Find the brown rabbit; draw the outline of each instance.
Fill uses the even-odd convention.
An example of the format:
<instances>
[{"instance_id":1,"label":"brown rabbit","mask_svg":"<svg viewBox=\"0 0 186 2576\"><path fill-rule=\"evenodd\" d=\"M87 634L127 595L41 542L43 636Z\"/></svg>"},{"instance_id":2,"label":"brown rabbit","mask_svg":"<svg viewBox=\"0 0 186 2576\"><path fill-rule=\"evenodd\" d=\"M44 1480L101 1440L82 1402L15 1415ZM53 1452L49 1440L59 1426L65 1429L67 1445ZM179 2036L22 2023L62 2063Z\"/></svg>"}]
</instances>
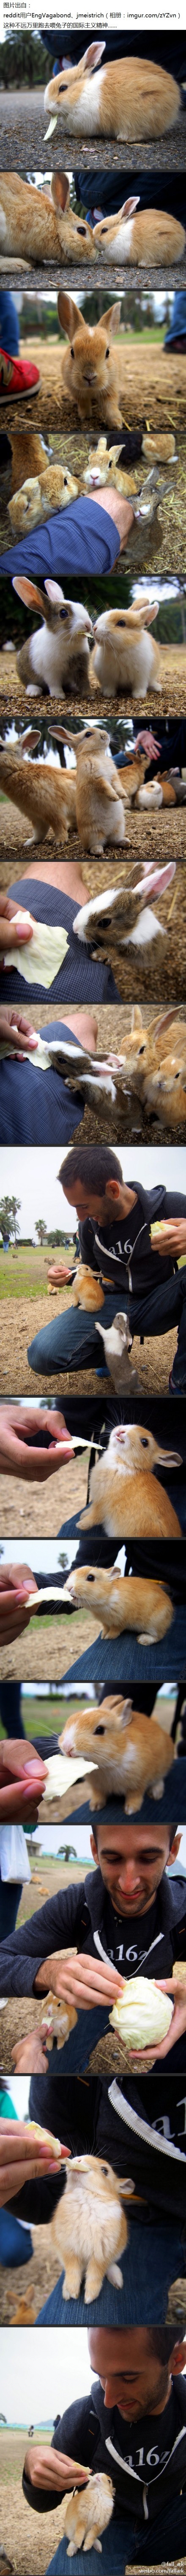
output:
<instances>
[{"instance_id":1,"label":"brown rabbit","mask_svg":"<svg viewBox=\"0 0 186 2576\"><path fill-rule=\"evenodd\" d=\"M179 1066L178 1060L167 1053L164 1060L162 1058L159 1068L155 1067L144 1076L144 1084L143 1097L144 1105L150 1113L154 1112L163 1126L167 1123L176 1128L186 1120L186 1067L184 1057Z\"/></svg>"},{"instance_id":2,"label":"brown rabbit","mask_svg":"<svg viewBox=\"0 0 186 2576\"><path fill-rule=\"evenodd\" d=\"M62 392L64 400L76 407L79 419L83 422L95 421L96 429L100 419L122 428L122 411L118 381L119 359L117 343L114 339L114 331L119 328L120 316L120 301L111 304L98 323L90 327L72 296L60 291L58 295L58 314L62 330L67 332L70 346L64 347L62 354Z\"/></svg>"},{"instance_id":3,"label":"brown rabbit","mask_svg":"<svg viewBox=\"0 0 186 2576\"><path fill-rule=\"evenodd\" d=\"M164 1538L181 1536L180 1522L167 1494L154 1475L157 1465L162 1464L169 1471L182 1464L180 1454L161 1448L161 1444L155 1440L149 1429L139 1423L128 1423L112 1428L107 1448L91 1467L88 1505L80 1518L80 1527L86 1528L101 1524L107 1535L126 1538L135 1536Z\"/></svg>"},{"instance_id":4,"label":"brown rabbit","mask_svg":"<svg viewBox=\"0 0 186 2576\"><path fill-rule=\"evenodd\" d=\"M120 2288L123 2284L123 2277L117 2259L126 2249L128 2234L127 2223L121 2197L121 2182L110 2165L98 2158L90 2155L74 2156L67 2165L65 2191L59 2200L51 2221L51 2238L64 2270L63 2289L63 2299L78 2298L82 2281L85 2275L84 2300L86 2304L98 2297L106 2278Z\"/></svg>"},{"instance_id":5,"label":"brown rabbit","mask_svg":"<svg viewBox=\"0 0 186 2576\"><path fill-rule=\"evenodd\" d=\"M1 250L0 267L7 265L7 253L17 254L18 264L25 261L31 267L48 261L60 265L60 254L62 260L78 261L79 265L87 258L90 263L96 259L96 247L93 233L83 216L80 220L70 206L70 188L68 174L55 170L52 176L50 194L44 184L41 191L25 181L20 173L6 170L0 173L0 244Z\"/></svg>"},{"instance_id":6,"label":"brown rabbit","mask_svg":"<svg viewBox=\"0 0 186 2576\"><path fill-rule=\"evenodd\" d=\"M87 1265L78 1262L77 1270L73 1284L73 1305L82 1307L84 1311L92 1311L96 1310L102 1306L104 1302L104 1293L100 1281Z\"/></svg>"},{"instance_id":7,"label":"brown rabbit","mask_svg":"<svg viewBox=\"0 0 186 2576\"><path fill-rule=\"evenodd\" d=\"M121 442L121 451L116 444L108 449L106 436L102 435L99 439L96 450L92 449L89 450L88 466L84 469L82 476L82 486L84 490L105 485L111 479L113 486L126 497L138 490L139 480L135 467L131 470L122 468L119 463L120 455L124 450Z\"/></svg>"},{"instance_id":8,"label":"brown rabbit","mask_svg":"<svg viewBox=\"0 0 186 2576\"><path fill-rule=\"evenodd\" d=\"M41 2028L46 2041L47 2056L53 2048L53 2041L55 2037L58 2045L61 2049L70 2035L77 2022L77 2012L73 2006L69 2007L64 2000L56 1997L50 1989L46 2001L46 2008L45 2013L42 2017Z\"/></svg>"},{"instance_id":9,"label":"brown rabbit","mask_svg":"<svg viewBox=\"0 0 186 2576\"><path fill-rule=\"evenodd\" d=\"M139 1645L156 1642L165 1634L171 1625L174 1613L171 1601L162 1584L153 1579L142 1579L136 1576L123 1578L115 1565L108 1572L102 1567L90 1569L87 1565L78 1569L72 1568L65 1587L77 1608L85 1608L97 1621L101 1616L102 1626L101 1633L115 1637L126 1630L136 1631Z\"/></svg>"},{"instance_id":10,"label":"brown rabbit","mask_svg":"<svg viewBox=\"0 0 186 2576\"><path fill-rule=\"evenodd\" d=\"M124 1798L125 1815L139 1812L147 1793L156 1801L163 1795L165 1778L171 1769L176 1755L172 1740L155 1720L129 1708L131 1704L123 1703L123 1718L107 1721L107 1702L99 1708L89 1709L82 1715L81 1708L68 1731L68 1720L63 1739L63 1749L66 1753L70 1748L72 1736L74 1753L83 1757L98 1768L90 1770L88 1789L90 1807L93 1813L100 1809L110 1797Z\"/></svg>"},{"instance_id":11,"label":"brown rabbit","mask_svg":"<svg viewBox=\"0 0 186 2576\"><path fill-rule=\"evenodd\" d=\"M106 2529L112 2516L115 2492L111 2478L104 2473L98 2471L93 2473L83 2491L75 2488L72 2492L68 2493L61 2506L60 2527L63 2534L68 2541L67 2556L73 2557L77 2552L93 2550L101 2554L102 2548L101 2538L97 2536Z\"/></svg>"},{"instance_id":12,"label":"brown rabbit","mask_svg":"<svg viewBox=\"0 0 186 2576\"><path fill-rule=\"evenodd\" d=\"M171 432L163 433L157 429L154 434L145 432L142 439L142 452L151 466L154 462L161 463L168 463L174 460L176 463L175 440L175 435Z\"/></svg>"},{"instance_id":13,"label":"brown rabbit","mask_svg":"<svg viewBox=\"0 0 186 2576\"><path fill-rule=\"evenodd\" d=\"M52 727L53 737L68 742L75 749L77 766L76 779L76 804L77 826L82 846L94 855L103 854L105 845L110 842L123 845L125 836L125 825L122 790L120 786L120 776L111 757L107 756L110 750L109 735L104 727L88 721L83 730L73 736L68 726ZM90 906L82 906L82 933L80 929L81 913L77 915L73 926L78 937L86 935L86 924ZM95 900L97 912L97 903L102 905L102 897ZM108 900L107 893L103 899L103 906Z\"/></svg>"},{"instance_id":14,"label":"brown rabbit","mask_svg":"<svg viewBox=\"0 0 186 2576\"><path fill-rule=\"evenodd\" d=\"M159 209L149 207L136 214L136 210L140 205L140 196L131 196L122 205L118 212L98 222L95 227L94 236L96 247L105 261L134 263L140 266L168 266L184 257L186 245L186 236L184 226L165 211L161 213Z\"/></svg>"},{"instance_id":15,"label":"brown rabbit","mask_svg":"<svg viewBox=\"0 0 186 2576\"><path fill-rule=\"evenodd\" d=\"M59 772L44 762L39 765L29 758L24 761L24 751L31 753L40 738L39 730L29 728L12 748L0 739L0 782L6 794L20 810L20 815L28 818L32 824L34 841L38 843L44 841L50 828L61 843L67 840L70 829L76 830L76 815L74 782L67 774L66 770Z\"/></svg>"},{"instance_id":16,"label":"brown rabbit","mask_svg":"<svg viewBox=\"0 0 186 2576\"><path fill-rule=\"evenodd\" d=\"M37 431L28 429L24 432L15 430L11 426L9 430L9 437L11 448L11 495L17 493L28 475L32 476L39 475L50 462L50 449L45 442L44 437Z\"/></svg>"},{"instance_id":17,"label":"brown rabbit","mask_svg":"<svg viewBox=\"0 0 186 2576\"><path fill-rule=\"evenodd\" d=\"M67 466L62 464L57 459L50 463L42 463L42 470L27 476L21 487L15 492L8 504L8 511L14 535L28 534L32 528L46 520L52 513L65 508L77 498L79 486L78 480L73 477Z\"/></svg>"},{"instance_id":18,"label":"brown rabbit","mask_svg":"<svg viewBox=\"0 0 186 2576\"><path fill-rule=\"evenodd\" d=\"M67 66L50 80L45 91L44 107L55 115L60 114L67 132L83 139L98 135L125 140L151 139L172 130L178 120L181 101L181 94L178 84L167 71L158 64L133 54L102 65L102 56L105 50L105 38L89 44L77 66Z\"/></svg>"}]
</instances>

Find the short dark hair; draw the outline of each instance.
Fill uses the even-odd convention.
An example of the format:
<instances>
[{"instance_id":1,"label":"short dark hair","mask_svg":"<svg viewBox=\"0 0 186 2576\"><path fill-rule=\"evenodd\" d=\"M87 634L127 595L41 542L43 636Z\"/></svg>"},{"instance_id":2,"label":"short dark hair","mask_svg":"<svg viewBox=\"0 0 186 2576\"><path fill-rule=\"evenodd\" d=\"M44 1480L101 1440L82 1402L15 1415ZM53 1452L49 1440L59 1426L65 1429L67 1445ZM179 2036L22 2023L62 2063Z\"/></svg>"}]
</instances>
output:
<instances>
[{"instance_id":1,"label":"short dark hair","mask_svg":"<svg viewBox=\"0 0 186 2576\"><path fill-rule=\"evenodd\" d=\"M67 1153L59 1172L58 1176L65 1190L65 1184L75 1186L77 1179L81 1177L87 1189L95 1190L101 1196L105 1196L106 1186L109 1179L117 1179L121 1186L123 1179L122 1167L117 1153L111 1148L94 1146L89 1148L80 1147L72 1148Z\"/></svg>"},{"instance_id":2,"label":"short dark hair","mask_svg":"<svg viewBox=\"0 0 186 2576\"><path fill-rule=\"evenodd\" d=\"M175 2333L175 2326L164 2326L160 2329L156 2328L147 2329L150 2346L154 2353L154 2357L158 2360L165 2366L179 2341L183 2339L179 2332Z\"/></svg>"}]
</instances>

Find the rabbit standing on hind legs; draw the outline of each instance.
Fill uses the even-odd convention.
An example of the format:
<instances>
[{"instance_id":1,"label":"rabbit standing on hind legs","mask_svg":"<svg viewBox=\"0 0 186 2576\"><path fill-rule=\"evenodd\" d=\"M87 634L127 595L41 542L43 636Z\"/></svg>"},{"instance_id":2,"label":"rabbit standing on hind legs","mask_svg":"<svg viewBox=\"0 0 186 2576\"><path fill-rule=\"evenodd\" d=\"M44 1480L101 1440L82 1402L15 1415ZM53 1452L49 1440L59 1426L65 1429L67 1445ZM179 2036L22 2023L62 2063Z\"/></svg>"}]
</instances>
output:
<instances>
[{"instance_id":1,"label":"rabbit standing on hind legs","mask_svg":"<svg viewBox=\"0 0 186 2576\"><path fill-rule=\"evenodd\" d=\"M60 2262L64 2268L63 2299L78 2298L82 2281L85 2275L84 2299L86 2304L98 2297L106 2277L116 2286L122 2287L122 2272L116 2259L126 2250L128 2232L126 2217L121 2201L121 2183L109 2164L89 2155L77 2155L67 2165L65 2191L59 2200L51 2221L52 2242L59 2253Z\"/></svg>"}]
</instances>

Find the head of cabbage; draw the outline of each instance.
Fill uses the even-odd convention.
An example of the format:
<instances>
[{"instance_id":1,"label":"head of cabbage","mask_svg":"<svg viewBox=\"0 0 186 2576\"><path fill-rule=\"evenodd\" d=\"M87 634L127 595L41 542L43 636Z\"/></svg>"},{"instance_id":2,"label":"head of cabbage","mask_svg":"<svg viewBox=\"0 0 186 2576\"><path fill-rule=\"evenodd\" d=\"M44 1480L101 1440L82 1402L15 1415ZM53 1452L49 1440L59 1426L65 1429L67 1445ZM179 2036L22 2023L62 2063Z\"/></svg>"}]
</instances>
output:
<instances>
[{"instance_id":1,"label":"head of cabbage","mask_svg":"<svg viewBox=\"0 0 186 2576\"><path fill-rule=\"evenodd\" d=\"M140 1976L125 1981L122 1994L114 2005L110 2017L111 2026L117 2030L119 2038L136 2050L159 2044L167 2034L171 2022L174 2005L169 1996L161 1992L155 1981Z\"/></svg>"}]
</instances>

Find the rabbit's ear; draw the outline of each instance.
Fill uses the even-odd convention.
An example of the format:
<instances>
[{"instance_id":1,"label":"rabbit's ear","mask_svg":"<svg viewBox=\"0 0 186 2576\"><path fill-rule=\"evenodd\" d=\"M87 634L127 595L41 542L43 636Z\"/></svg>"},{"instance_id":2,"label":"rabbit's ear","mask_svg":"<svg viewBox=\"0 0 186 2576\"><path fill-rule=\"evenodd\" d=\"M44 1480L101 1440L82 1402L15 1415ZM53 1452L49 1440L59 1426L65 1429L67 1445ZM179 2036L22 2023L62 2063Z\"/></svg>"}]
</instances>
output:
<instances>
[{"instance_id":1,"label":"rabbit's ear","mask_svg":"<svg viewBox=\"0 0 186 2576\"><path fill-rule=\"evenodd\" d=\"M103 40L96 41L89 45L79 63L78 69L80 74L85 71L89 76L94 70L100 61L105 48L106 39L101 39Z\"/></svg>"},{"instance_id":2,"label":"rabbit's ear","mask_svg":"<svg viewBox=\"0 0 186 2576\"><path fill-rule=\"evenodd\" d=\"M132 1014L131 1027L132 1031L136 1028L142 1028L143 1024L143 1020L142 1011L140 1006L134 1003L132 1010Z\"/></svg>"},{"instance_id":3,"label":"rabbit's ear","mask_svg":"<svg viewBox=\"0 0 186 2576\"><path fill-rule=\"evenodd\" d=\"M94 450L95 458L102 458L106 455L107 451L107 441L106 436L102 435L99 439L97 445L96 452Z\"/></svg>"},{"instance_id":4,"label":"rabbit's ear","mask_svg":"<svg viewBox=\"0 0 186 2576\"><path fill-rule=\"evenodd\" d=\"M107 331L108 325L112 333L114 333L116 327L120 320L121 306L121 299L119 299L108 308L102 317L102 325Z\"/></svg>"},{"instance_id":5,"label":"rabbit's ear","mask_svg":"<svg viewBox=\"0 0 186 2576\"><path fill-rule=\"evenodd\" d=\"M53 172L51 180L51 196L54 207L61 208L61 210L65 212L70 203L70 188L68 176L65 172L60 172L57 170Z\"/></svg>"},{"instance_id":6,"label":"rabbit's ear","mask_svg":"<svg viewBox=\"0 0 186 2576\"><path fill-rule=\"evenodd\" d=\"M81 743L83 739L83 726L80 731L81 732L72 733L68 726L68 722L67 720L65 727L60 725L50 726L50 731L55 738L61 740L68 745L69 744L73 749L75 753L77 744Z\"/></svg>"},{"instance_id":7,"label":"rabbit's ear","mask_svg":"<svg viewBox=\"0 0 186 2576\"><path fill-rule=\"evenodd\" d=\"M144 621L145 625L150 625L157 618L159 605L159 600L146 603L144 611Z\"/></svg>"},{"instance_id":8,"label":"rabbit's ear","mask_svg":"<svg viewBox=\"0 0 186 2576\"><path fill-rule=\"evenodd\" d=\"M66 331L71 342L77 330L84 327L83 315L74 299L68 294L59 291L57 300L60 325L64 331Z\"/></svg>"},{"instance_id":9,"label":"rabbit's ear","mask_svg":"<svg viewBox=\"0 0 186 2576\"><path fill-rule=\"evenodd\" d=\"M129 197L119 209L118 212L118 224L123 216L127 221L129 217L134 215L136 208L140 203L140 196L138 195Z\"/></svg>"},{"instance_id":10,"label":"rabbit's ear","mask_svg":"<svg viewBox=\"0 0 186 2576\"><path fill-rule=\"evenodd\" d=\"M41 727L36 728L32 729L31 727L27 728L24 732L21 738L21 749L28 749L29 752L34 749L37 745L40 739Z\"/></svg>"},{"instance_id":11,"label":"rabbit's ear","mask_svg":"<svg viewBox=\"0 0 186 2576\"><path fill-rule=\"evenodd\" d=\"M47 596L52 605L60 608L61 605L64 604L64 595L61 586L54 580L49 577L45 579L45 589L47 593ZM45 604L43 600L42 604L44 609Z\"/></svg>"},{"instance_id":12,"label":"rabbit's ear","mask_svg":"<svg viewBox=\"0 0 186 2576\"><path fill-rule=\"evenodd\" d=\"M44 615L44 595L37 585L25 577L18 577L17 575L13 577L13 586L25 605L36 607L41 609Z\"/></svg>"}]
</instances>

